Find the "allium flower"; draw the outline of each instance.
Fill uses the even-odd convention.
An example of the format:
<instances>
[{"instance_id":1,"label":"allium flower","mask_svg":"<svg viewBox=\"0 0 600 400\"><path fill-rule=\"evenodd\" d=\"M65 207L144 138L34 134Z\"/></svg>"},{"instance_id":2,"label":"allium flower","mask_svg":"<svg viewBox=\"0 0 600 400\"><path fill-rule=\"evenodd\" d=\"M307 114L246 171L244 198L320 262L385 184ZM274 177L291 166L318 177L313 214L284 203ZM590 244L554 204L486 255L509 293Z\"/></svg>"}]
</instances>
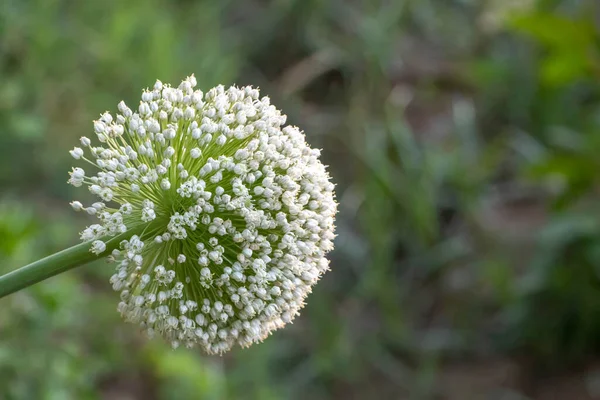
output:
<instances>
[{"instance_id":1,"label":"allium flower","mask_svg":"<svg viewBox=\"0 0 600 400\"><path fill-rule=\"evenodd\" d=\"M89 138L81 137L81 146L70 151L73 158L91 163L100 171L90 176L80 167L72 169L69 181L74 187L85 185L101 200L87 207L77 201L72 203L73 209L97 216L99 223L88 226L81 234L82 240L91 242L91 251L99 254L105 251L112 237L122 241L109 258L116 263L116 270L110 281L114 290L121 292L118 310L126 320L140 325L149 335L160 334L176 348L180 343L190 347L197 345L209 353L223 353L236 344L244 347L263 340L273 331L292 321L302 307L311 288L328 268L327 254L333 247L336 204L332 185L325 167L319 160L320 151L309 147L302 132L292 126L284 126L286 117L255 89L217 86L206 93L194 89L197 80L191 75L176 88L157 81L152 90L144 91L137 112L120 102L116 117L106 112L93 125L101 146L94 146Z\"/></svg>"}]
</instances>

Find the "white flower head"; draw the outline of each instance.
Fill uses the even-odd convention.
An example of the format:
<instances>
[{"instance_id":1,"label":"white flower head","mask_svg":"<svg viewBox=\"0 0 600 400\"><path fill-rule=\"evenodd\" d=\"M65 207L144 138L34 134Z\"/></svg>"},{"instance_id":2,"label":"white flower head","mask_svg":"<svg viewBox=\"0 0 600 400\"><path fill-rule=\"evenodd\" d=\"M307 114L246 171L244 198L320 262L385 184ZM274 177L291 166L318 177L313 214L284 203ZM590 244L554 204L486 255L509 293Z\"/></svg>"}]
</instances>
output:
<instances>
[{"instance_id":1,"label":"white flower head","mask_svg":"<svg viewBox=\"0 0 600 400\"><path fill-rule=\"evenodd\" d=\"M100 220L82 232L82 240L92 241L91 251L99 254L107 251L117 268L109 283L121 294L118 310L126 320L138 324L150 335L161 335L174 346L198 346L208 353L223 353L237 344L244 347L263 340L273 331L292 321L302 307L312 287L328 268L327 253L333 249L336 204L333 185L317 150L311 149L299 128L284 125L287 118L253 87L216 87L205 92L194 90L196 79L191 75L176 88L158 81L151 90L144 91L140 106L131 108L121 101L116 117L106 112L94 124L94 131L101 146L95 147L89 140L81 139L84 149L77 148L70 152L77 159L84 158L97 166L99 172L87 175L80 167L72 170L69 182L75 186L85 185L101 200L88 208L76 201L71 204L76 211L83 210Z\"/></svg>"},{"instance_id":2,"label":"white flower head","mask_svg":"<svg viewBox=\"0 0 600 400\"><path fill-rule=\"evenodd\" d=\"M91 250L90 251L96 254L99 254L105 251L106 249L106 245L103 241L99 240L95 240L92 244Z\"/></svg>"},{"instance_id":3,"label":"white flower head","mask_svg":"<svg viewBox=\"0 0 600 400\"><path fill-rule=\"evenodd\" d=\"M73 158L78 160L79 159L83 156L84 153L82 149L78 147L75 147L74 149L70 151L70 153Z\"/></svg>"}]
</instances>

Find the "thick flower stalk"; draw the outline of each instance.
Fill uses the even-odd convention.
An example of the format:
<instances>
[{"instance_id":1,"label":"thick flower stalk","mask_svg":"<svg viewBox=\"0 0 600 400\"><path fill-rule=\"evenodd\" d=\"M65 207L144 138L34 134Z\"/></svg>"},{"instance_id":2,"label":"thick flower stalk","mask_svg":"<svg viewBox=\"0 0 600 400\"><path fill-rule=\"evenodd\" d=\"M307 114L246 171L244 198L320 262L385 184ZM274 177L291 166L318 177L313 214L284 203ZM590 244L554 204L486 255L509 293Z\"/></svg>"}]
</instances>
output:
<instances>
[{"instance_id":1,"label":"thick flower stalk","mask_svg":"<svg viewBox=\"0 0 600 400\"><path fill-rule=\"evenodd\" d=\"M194 89L196 81L192 75L175 88L157 81L152 90L144 91L137 112L120 102L117 116L106 113L93 123L99 146L84 136L70 154L76 159L92 165L97 172L93 175L76 166L70 174L69 183L77 187L85 185L100 201L87 206L77 201L70 203L74 209L98 217L98 223L89 226L81 233L81 240L90 243L90 251L97 254L105 253L111 238L120 237L120 243L108 258L117 264L110 282L114 290L120 292L118 310L126 320L140 325L149 336L161 335L175 347L181 344L190 347L197 345L209 353L223 353L236 344L244 347L263 340L273 331L292 321L302 307L311 288L328 268L327 254L333 247L336 206L332 184L325 167L319 160L320 151L309 147L302 132L292 126L284 126L286 119L256 88L216 87L205 93Z\"/></svg>"}]
</instances>

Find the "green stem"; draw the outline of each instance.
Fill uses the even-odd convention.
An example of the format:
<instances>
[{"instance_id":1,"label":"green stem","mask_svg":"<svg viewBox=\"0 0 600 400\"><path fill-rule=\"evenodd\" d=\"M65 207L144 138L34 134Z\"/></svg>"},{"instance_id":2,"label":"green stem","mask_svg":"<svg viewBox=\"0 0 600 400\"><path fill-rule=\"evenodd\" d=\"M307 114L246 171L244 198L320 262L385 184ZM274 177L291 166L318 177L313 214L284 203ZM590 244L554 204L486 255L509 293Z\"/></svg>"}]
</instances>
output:
<instances>
[{"instance_id":1,"label":"green stem","mask_svg":"<svg viewBox=\"0 0 600 400\"><path fill-rule=\"evenodd\" d=\"M141 232L144 226L135 228L115 237L109 238L105 238L106 250L100 254L95 254L90 252L91 242L85 242L63 250L37 261L1 276L0 277L0 298L66 271L83 265L106 256L110 254L114 249L118 247L121 241Z\"/></svg>"}]
</instances>

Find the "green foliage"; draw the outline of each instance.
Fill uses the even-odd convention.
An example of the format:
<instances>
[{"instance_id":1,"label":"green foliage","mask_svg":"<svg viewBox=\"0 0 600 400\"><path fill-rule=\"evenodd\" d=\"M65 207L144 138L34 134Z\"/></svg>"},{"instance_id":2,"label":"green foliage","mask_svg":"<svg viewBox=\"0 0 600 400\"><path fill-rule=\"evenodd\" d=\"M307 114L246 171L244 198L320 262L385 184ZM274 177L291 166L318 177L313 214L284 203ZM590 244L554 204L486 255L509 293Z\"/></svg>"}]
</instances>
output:
<instances>
[{"instance_id":1,"label":"green foliage","mask_svg":"<svg viewBox=\"0 0 600 400\"><path fill-rule=\"evenodd\" d=\"M528 377L547 368L566 371L598 356L600 331L600 208L598 200L600 135L599 32L591 16L599 11L597 1L539 1L508 14L495 8L509 3L468 0L342 1L300 0L232 2L196 1L6 1L0 10L0 270L7 271L74 243L84 222L68 213L68 149L92 128L91 120L123 99L129 102L157 78L172 82L194 72L201 87L232 83L260 85L288 114L290 122L304 128L311 144L321 149L336 181L340 212L332 268L310 297L301 318L260 345L215 359L182 349L173 351L157 341L147 341L116 315L117 298L107 284L110 268L101 262L60 276L0 301L0 399L134 398L171 399L433 398L450 390L436 379L447 372L446 361L517 355L535 362L524 365ZM481 17L491 12L501 15L493 29Z\"/></svg>"},{"instance_id":2,"label":"green foliage","mask_svg":"<svg viewBox=\"0 0 600 400\"><path fill-rule=\"evenodd\" d=\"M512 25L515 30L527 34L546 47L548 52L541 63L540 70L543 81L550 85L565 85L582 78L592 77L598 73L598 48L596 27L591 16L587 15L577 18L572 18L555 14L542 12L523 15L515 18Z\"/></svg>"},{"instance_id":3,"label":"green foliage","mask_svg":"<svg viewBox=\"0 0 600 400\"><path fill-rule=\"evenodd\" d=\"M536 356L538 360L545 363L545 368L557 368L585 359L600 349L599 333L600 329L600 278L598 266L600 265L600 222L585 215L571 213L555 218L540 234L540 244L541 250L525 276L512 306L507 308L511 322L511 339L517 344ZM561 352L560 359L555 356L558 348Z\"/></svg>"}]
</instances>

